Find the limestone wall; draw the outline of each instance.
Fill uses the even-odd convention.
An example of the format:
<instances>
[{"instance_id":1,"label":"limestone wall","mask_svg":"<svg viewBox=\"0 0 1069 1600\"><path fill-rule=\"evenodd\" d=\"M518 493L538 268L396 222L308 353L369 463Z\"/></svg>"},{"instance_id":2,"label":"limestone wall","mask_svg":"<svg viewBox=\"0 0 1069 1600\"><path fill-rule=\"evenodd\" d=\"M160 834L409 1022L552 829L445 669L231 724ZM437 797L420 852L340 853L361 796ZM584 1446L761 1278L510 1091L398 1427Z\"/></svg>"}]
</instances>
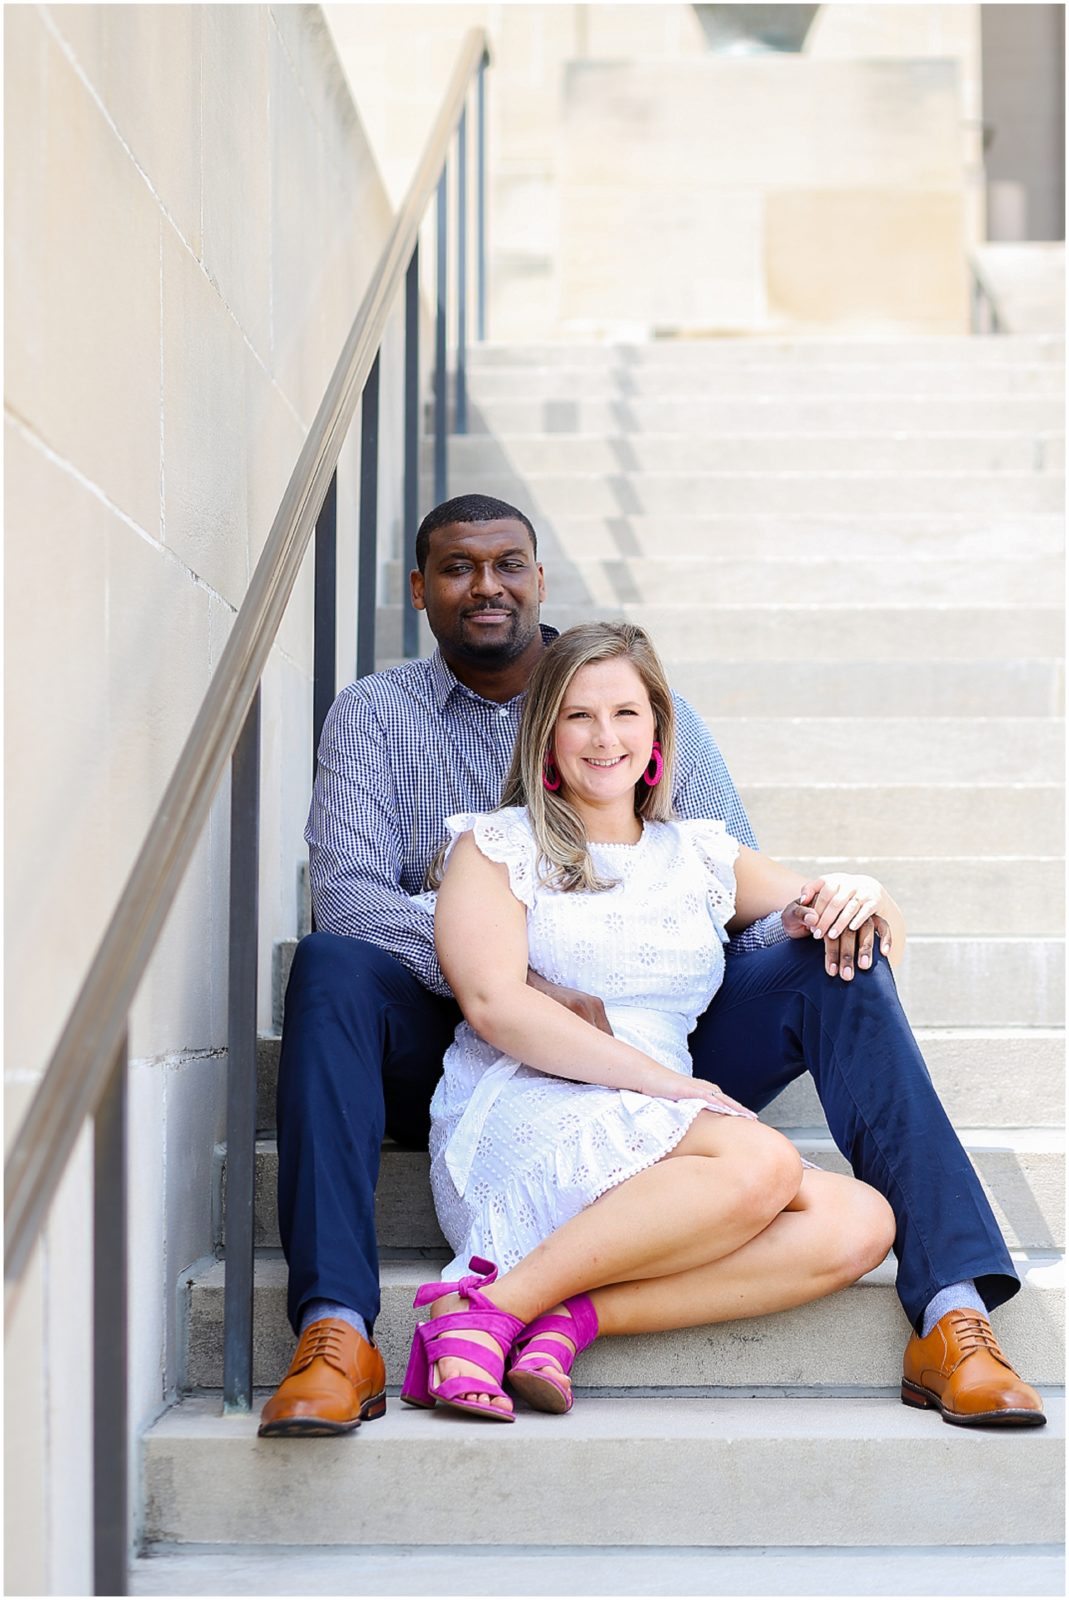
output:
<instances>
[{"instance_id":1,"label":"limestone wall","mask_svg":"<svg viewBox=\"0 0 1069 1600\"><path fill-rule=\"evenodd\" d=\"M685 62L573 63L566 67L560 165L559 319L564 328L594 332L769 332L800 331L965 333L968 326L967 274L957 76L952 61L824 61L795 53L732 58L714 55Z\"/></svg>"},{"instance_id":2,"label":"limestone wall","mask_svg":"<svg viewBox=\"0 0 1069 1600\"><path fill-rule=\"evenodd\" d=\"M390 204L317 7L137 6L9 7L5 12L6 296L5 470L6 985L5 1098L9 1141L48 1058L201 702L302 442L393 218ZM228 798L225 784L131 1019L131 1418L134 1436L176 1379L174 1288L183 1269L212 1248L212 1146L221 1133L226 963ZM89 1146L84 1140L39 1250L7 1350L7 1592L89 1592ZM310 777L311 570L304 572L264 680L261 1021L269 1020L271 942L296 931L297 879ZM384 357L382 507L386 529L397 531L401 405L396 327ZM340 487L341 591L353 595L356 449L347 448ZM355 648L351 604L342 606L338 676L352 676Z\"/></svg>"},{"instance_id":3,"label":"limestone wall","mask_svg":"<svg viewBox=\"0 0 1069 1600\"><path fill-rule=\"evenodd\" d=\"M488 80L490 181L490 336L497 339L540 339L590 318L577 312L567 275L567 253L586 250L568 200L567 71L610 64L660 73L712 60L697 6L677 4L496 5L480 4L327 5L324 10L387 183L396 201L404 187L465 30L476 23L488 29L494 61ZM950 251L984 238L978 5L833 3L820 6L796 63L867 67L870 82L873 63L913 62L917 76L930 75L939 60L956 79L953 136L960 216ZM829 217L827 187L811 200L812 223L797 219L799 196L782 202L776 235L784 238L773 272L773 294L796 306L812 305L814 276L821 268L811 249L796 254L797 240L818 239L827 226L839 255L863 229L872 247L856 260L861 275L901 237L914 270L918 240L947 227L947 208L925 199L910 218L901 216L901 203L873 221L873 201L859 196L852 214ZM748 271L750 303L766 291L758 278L759 245L751 228L749 245L722 241L715 261L729 274ZM767 122L775 143L780 109L774 90L765 89L734 134L735 148L744 148ZM601 285L617 296L635 281L641 300L654 297L657 282L640 280L641 265L616 256ZM598 135L603 154L613 158L615 129L609 120ZM634 329L672 320L644 313L625 318ZM683 176L699 184L703 175L694 161ZM603 189L593 203L602 215L608 202ZM953 322L964 326L964 310L954 310ZM839 143L848 142L850 129L838 129ZM855 325L857 305L846 307Z\"/></svg>"}]
</instances>

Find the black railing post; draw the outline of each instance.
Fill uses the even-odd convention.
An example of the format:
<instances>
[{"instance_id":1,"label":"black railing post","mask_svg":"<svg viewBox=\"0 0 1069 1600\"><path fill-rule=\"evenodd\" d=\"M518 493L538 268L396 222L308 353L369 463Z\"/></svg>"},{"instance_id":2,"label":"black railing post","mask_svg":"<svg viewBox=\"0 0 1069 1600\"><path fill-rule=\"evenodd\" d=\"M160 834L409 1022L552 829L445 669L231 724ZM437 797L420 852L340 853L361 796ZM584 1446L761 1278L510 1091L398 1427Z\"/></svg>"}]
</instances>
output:
<instances>
[{"instance_id":1,"label":"black railing post","mask_svg":"<svg viewBox=\"0 0 1069 1600\"><path fill-rule=\"evenodd\" d=\"M401 598L403 625L403 655L409 659L418 656L418 614L413 607L408 579L409 564L413 557L412 547L419 520L420 415L419 328L419 247L417 242L406 275L405 292L404 403L404 507L401 558Z\"/></svg>"},{"instance_id":2,"label":"black railing post","mask_svg":"<svg viewBox=\"0 0 1069 1600\"><path fill-rule=\"evenodd\" d=\"M314 542L313 696L312 777L316 776L318 747L324 721L335 696L337 593L336 573L337 519L337 470L335 468L316 524Z\"/></svg>"},{"instance_id":3,"label":"black railing post","mask_svg":"<svg viewBox=\"0 0 1069 1600\"><path fill-rule=\"evenodd\" d=\"M356 674L358 678L373 672L375 668L376 645L375 636L377 589L377 514L380 350L372 364L362 396L361 419L360 473Z\"/></svg>"},{"instance_id":4,"label":"black railing post","mask_svg":"<svg viewBox=\"0 0 1069 1600\"><path fill-rule=\"evenodd\" d=\"M434 397L435 426L434 443L434 492L435 504L440 504L446 499L447 483L446 348L447 273L447 186L448 162L443 168L437 191L437 218L436 239L437 273Z\"/></svg>"},{"instance_id":5,"label":"black railing post","mask_svg":"<svg viewBox=\"0 0 1069 1600\"><path fill-rule=\"evenodd\" d=\"M457 327L455 430L459 435L467 432L466 344L467 312L467 108L461 111L457 135Z\"/></svg>"},{"instance_id":6,"label":"black railing post","mask_svg":"<svg viewBox=\"0 0 1069 1600\"><path fill-rule=\"evenodd\" d=\"M252 1402L255 1147L257 1044L258 896L260 798L261 690L258 684L231 760L229 937L227 1115L223 1409L226 1414L248 1412Z\"/></svg>"},{"instance_id":7,"label":"black railing post","mask_svg":"<svg viewBox=\"0 0 1069 1600\"><path fill-rule=\"evenodd\" d=\"M123 1033L108 1086L94 1117L93 1276L93 1551L95 1595L126 1595L130 1532L128 1516L127 1373L128 1362L127 1273L127 1173L126 1150L127 1096L127 1036Z\"/></svg>"},{"instance_id":8,"label":"black railing post","mask_svg":"<svg viewBox=\"0 0 1069 1600\"><path fill-rule=\"evenodd\" d=\"M485 55L477 72L477 125L476 212L477 252L476 282L477 286L477 338L481 342L486 340L486 146L485 128L486 108L485 94L486 59Z\"/></svg>"}]
</instances>

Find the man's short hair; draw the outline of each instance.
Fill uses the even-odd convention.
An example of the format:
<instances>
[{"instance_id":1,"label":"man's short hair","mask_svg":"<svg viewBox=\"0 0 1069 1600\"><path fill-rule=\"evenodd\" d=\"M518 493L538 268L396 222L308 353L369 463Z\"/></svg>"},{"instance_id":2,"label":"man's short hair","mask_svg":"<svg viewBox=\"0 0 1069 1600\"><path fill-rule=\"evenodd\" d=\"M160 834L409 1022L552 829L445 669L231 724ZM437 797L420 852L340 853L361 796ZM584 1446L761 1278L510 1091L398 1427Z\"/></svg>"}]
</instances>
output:
<instances>
[{"instance_id":1,"label":"man's short hair","mask_svg":"<svg viewBox=\"0 0 1069 1600\"><path fill-rule=\"evenodd\" d=\"M517 521L524 525L530 536L533 552L537 557L537 537L532 523L522 511L508 503L493 497L480 494L467 494L447 500L429 512L420 525L416 535L415 552L419 572L424 573L429 552L431 535L440 528L454 524L478 524L507 519Z\"/></svg>"}]
</instances>

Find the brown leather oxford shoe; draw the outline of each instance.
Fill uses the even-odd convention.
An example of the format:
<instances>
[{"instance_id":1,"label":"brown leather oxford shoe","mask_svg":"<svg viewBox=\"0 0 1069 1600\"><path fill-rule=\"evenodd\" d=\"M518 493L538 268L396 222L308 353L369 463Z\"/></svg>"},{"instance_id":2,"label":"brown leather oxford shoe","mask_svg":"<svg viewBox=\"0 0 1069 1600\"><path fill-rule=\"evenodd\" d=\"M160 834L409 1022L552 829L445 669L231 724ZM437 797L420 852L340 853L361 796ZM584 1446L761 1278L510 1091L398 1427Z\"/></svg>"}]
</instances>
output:
<instances>
[{"instance_id":1,"label":"brown leather oxford shoe","mask_svg":"<svg viewBox=\"0 0 1069 1600\"><path fill-rule=\"evenodd\" d=\"M942 1317L924 1340L914 1332L905 1350L901 1396L903 1403L920 1408L937 1407L946 1422L963 1426L1036 1426L1045 1424L1041 1396L1019 1377L1001 1350L986 1316L971 1310L952 1310Z\"/></svg>"},{"instance_id":2,"label":"brown leather oxford shoe","mask_svg":"<svg viewBox=\"0 0 1069 1600\"><path fill-rule=\"evenodd\" d=\"M383 1416L386 1409L386 1374L380 1349L362 1338L355 1328L343 1321L327 1318L308 1325L301 1337L285 1378L263 1408L259 1430L260 1437L335 1435L355 1430L362 1421Z\"/></svg>"}]
</instances>

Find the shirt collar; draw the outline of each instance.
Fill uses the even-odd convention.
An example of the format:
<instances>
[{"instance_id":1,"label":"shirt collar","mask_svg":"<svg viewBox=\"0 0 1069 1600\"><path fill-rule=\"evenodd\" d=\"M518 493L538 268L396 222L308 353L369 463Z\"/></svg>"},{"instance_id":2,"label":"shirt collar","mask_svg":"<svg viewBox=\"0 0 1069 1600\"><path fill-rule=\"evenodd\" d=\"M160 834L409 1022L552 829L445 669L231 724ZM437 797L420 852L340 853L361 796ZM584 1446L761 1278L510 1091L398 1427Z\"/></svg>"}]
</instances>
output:
<instances>
[{"instance_id":1,"label":"shirt collar","mask_svg":"<svg viewBox=\"0 0 1069 1600\"><path fill-rule=\"evenodd\" d=\"M486 704L496 704L500 703L487 701L462 684L444 661L440 649L436 648L429 662L430 679L434 700L439 712L443 712L451 696L457 691ZM559 630L547 624L541 623L540 628L544 644L548 646L559 634Z\"/></svg>"}]
</instances>

